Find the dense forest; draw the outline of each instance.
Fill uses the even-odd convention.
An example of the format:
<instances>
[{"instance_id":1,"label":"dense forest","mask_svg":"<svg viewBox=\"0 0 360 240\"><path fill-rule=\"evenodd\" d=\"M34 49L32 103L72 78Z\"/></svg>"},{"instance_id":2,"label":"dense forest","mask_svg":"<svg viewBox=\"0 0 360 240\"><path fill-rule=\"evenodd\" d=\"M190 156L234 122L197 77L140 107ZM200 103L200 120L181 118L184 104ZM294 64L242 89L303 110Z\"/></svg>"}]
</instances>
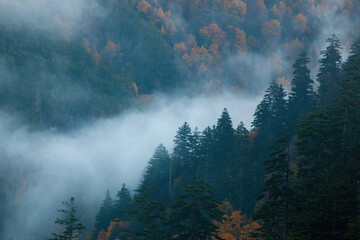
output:
<instances>
[{"instance_id":1,"label":"dense forest","mask_svg":"<svg viewBox=\"0 0 360 240\"><path fill-rule=\"evenodd\" d=\"M55 200L63 204L51 214L38 210L35 221L43 217L44 226L25 233L29 239L129 240L146 239L222 239L226 240L245 239L359 239L360 232L360 3L356 0L327 1L323 0L124 0L94 0L83 2L73 18L69 18L58 5L45 0L36 2L50 10L50 17L42 12L33 23L25 13L19 19L8 16L28 11L1 0L0 4L9 9L0 11L0 54L0 98L1 118L8 114L26 126L27 131L37 136L47 131L76 135L77 128L97 121L148 109L158 96L167 98L209 96L218 96L229 91L236 96L261 96L253 115L250 128L241 121L234 124L226 105L213 125L200 129L185 122L175 131L172 143L158 143L136 186L129 186L126 180L115 192L110 191L110 183L90 187L77 182L77 176L70 175L71 183L81 189L92 188L90 192L103 195L101 204L71 190L71 195L39 196L39 202L48 206ZM0 148L0 238L7 240L19 239L14 230L33 226L8 226L26 217L18 212L34 207L21 203L31 190L38 194L48 191L50 186L34 187L40 183L32 175L42 170L41 163L24 161L20 152L26 148L19 143L14 154ZM64 181L65 177L49 172L51 181ZM1 121L2 144L8 140ZM94 178L102 169L93 169L93 175L87 178ZM44 152L39 153L51 159L51 153ZM110 169L121 175L122 169ZM55 213L57 218L48 221Z\"/></svg>"}]
</instances>

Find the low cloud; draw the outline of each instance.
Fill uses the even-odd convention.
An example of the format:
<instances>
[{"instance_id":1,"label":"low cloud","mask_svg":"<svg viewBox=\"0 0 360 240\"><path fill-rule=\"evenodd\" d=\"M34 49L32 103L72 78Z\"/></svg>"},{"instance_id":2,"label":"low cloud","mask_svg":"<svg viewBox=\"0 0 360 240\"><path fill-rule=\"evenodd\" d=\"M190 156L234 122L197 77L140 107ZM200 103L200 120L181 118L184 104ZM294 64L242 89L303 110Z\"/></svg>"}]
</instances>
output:
<instances>
[{"instance_id":1,"label":"low cloud","mask_svg":"<svg viewBox=\"0 0 360 240\"><path fill-rule=\"evenodd\" d=\"M229 93L212 97L184 98L174 100L164 97L159 97L147 110L129 111L115 118L98 120L79 129L66 133L59 133L51 130L38 132L33 132L10 116L4 113L0 114L0 150L3 156L10 160L10 165L8 173L13 172L13 166L18 166L21 177L22 187L10 202L16 203L10 205L12 214L5 223L4 228L5 232L1 239L37 239L48 236L45 229L51 229L56 216L56 209L61 208L61 202L72 196L76 197L88 217L94 219L98 207L106 189L110 189L113 195L119 190L123 181L133 189L137 186L143 172L157 145L162 143L171 151L173 144L172 140L178 128L186 121L193 128L197 127L201 130L216 123L224 107L228 109L235 127L243 120L249 129L252 119L252 115L256 106L260 99L245 97ZM87 222L90 228L94 223Z\"/></svg>"}]
</instances>

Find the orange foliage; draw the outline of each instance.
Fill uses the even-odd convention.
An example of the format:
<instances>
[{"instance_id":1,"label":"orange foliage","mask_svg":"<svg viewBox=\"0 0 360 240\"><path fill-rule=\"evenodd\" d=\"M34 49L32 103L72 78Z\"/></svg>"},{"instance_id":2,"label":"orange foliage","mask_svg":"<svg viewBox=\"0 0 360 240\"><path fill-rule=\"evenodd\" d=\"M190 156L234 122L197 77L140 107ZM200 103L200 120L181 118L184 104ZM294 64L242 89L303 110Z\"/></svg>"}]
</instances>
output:
<instances>
[{"instance_id":1,"label":"orange foliage","mask_svg":"<svg viewBox=\"0 0 360 240\"><path fill-rule=\"evenodd\" d=\"M97 240L109 240L110 237L113 230L115 230L117 228L124 229L128 229L129 225L128 222L119 221L117 220L112 220L110 224L107 231L101 230L98 235Z\"/></svg>"},{"instance_id":2,"label":"orange foliage","mask_svg":"<svg viewBox=\"0 0 360 240\"><path fill-rule=\"evenodd\" d=\"M282 1L280 1L278 9L279 13L279 16L282 17L286 14L287 7L286 6L284 2Z\"/></svg>"},{"instance_id":3,"label":"orange foliage","mask_svg":"<svg viewBox=\"0 0 360 240\"><path fill-rule=\"evenodd\" d=\"M225 12L236 15L246 15L247 7L246 3L245 3L240 0L217 0L217 2L221 4L223 7L225 11Z\"/></svg>"},{"instance_id":4,"label":"orange foliage","mask_svg":"<svg viewBox=\"0 0 360 240\"><path fill-rule=\"evenodd\" d=\"M236 40L234 44L235 49L240 50L245 50L247 49L246 38L246 33L242 30L238 28L236 28L232 26L228 26L230 31L233 31L235 34L235 38Z\"/></svg>"},{"instance_id":5,"label":"orange foliage","mask_svg":"<svg viewBox=\"0 0 360 240\"><path fill-rule=\"evenodd\" d=\"M260 227L260 225L256 222L249 220L246 216L241 214L241 211L237 210L232 212L231 215L224 215L224 221L220 222L215 221L214 223L218 226L219 232L219 236L224 239L227 240L244 240L253 239L251 236L252 234L257 232L257 231ZM228 205L230 203L224 203Z\"/></svg>"},{"instance_id":6,"label":"orange foliage","mask_svg":"<svg viewBox=\"0 0 360 240\"><path fill-rule=\"evenodd\" d=\"M264 23L261 29L261 34L262 32L263 37L272 39L273 38L280 37L281 33L281 26L279 21L277 20L271 20Z\"/></svg>"},{"instance_id":7,"label":"orange foliage","mask_svg":"<svg viewBox=\"0 0 360 240\"><path fill-rule=\"evenodd\" d=\"M143 12L141 13L148 14L149 12L149 8L150 10L151 6L147 1L143 0L138 4L137 9L138 12Z\"/></svg>"},{"instance_id":8,"label":"orange foliage","mask_svg":"<svg viewBox=\"0 0 360 240\"><path fill-rule=\"evenodd\" d=\"M163 25L161 28L161 34L165 36L166 34L164 27Z\"/></svg>"},{"instance_id":9,"label":"orange foliage","mask_svg":"<svg viewBox=\"0 0 360 240\"><path fill-rule=\"evenodd\" d=\"M226 38L226 33L216 24L210 24L210 25L201 29L200 28L199 34L206 39L211 41L211 42L216 44L220 46L225 42Z\"/></svg>"},{"instance_id":10,"label":"orange foliage","mask_svg":"<svg viewBox=\"0 0 360 240\"><path fill-rule=\"evenodd\" d=\"M293 22L294 28L298 30L303 31L306 27L307 20L306 16L302 15L303 14L299 14L295 16L294 16L292 20Z\"/></svg>"},{"instance_id":11,"label":"orange foliage","mask_svg":"<svg viewBox=\"0 0 360 240\"><path fill-rule=\"evenodd\" d=\"M186 53L188 49L186 47L184 43L185 42L180 42L182 43L174 44L173 50L177 52L182 55Z\"/></svg>"},{"instance_id":12,"label":"orange foliage","mask_svg":"<svg viewBox=\"0 0 360 240\"><path fill-rule=\"evenodd\" d=\"M194 48L198 46L197 43L195 36L191 34L188 34L186 37L186 43L185 43L187 48L190 49Z\"/></svg>"},{"instance_id":13,"label":"orange foliage","mask_svg":"<svg viewBox=\"0 0 360 240\"><path fill-rule=\"evenodd\" d=\"M259 11L266 12L267 10L267 9L264 3L264 0L258 0L257 3L257 7L261 10Z\"/></svg>"},{"instance_id":14,"label":"orange foliage","mask_svg":"<svg viewBox=\"0 0 360 240\"><path fill-rule=\"evenodd\" d=\"M160 7L157 12L157 17L161 19L164 19L165 17L165 15L162 8Z\"/></svg>"},{"instance_id":15,"label":"orange foliage","mask_svg":"<svg viewBox=\"0 0 360 240\"><path fill-rule=\"evenodd\" d=\"M109 41L108 40L107 44L100 52L101 57L106 59L121 55L122 55L121 50L120 44L114 44L113 42Z\"/></svg>"}]
</instances>

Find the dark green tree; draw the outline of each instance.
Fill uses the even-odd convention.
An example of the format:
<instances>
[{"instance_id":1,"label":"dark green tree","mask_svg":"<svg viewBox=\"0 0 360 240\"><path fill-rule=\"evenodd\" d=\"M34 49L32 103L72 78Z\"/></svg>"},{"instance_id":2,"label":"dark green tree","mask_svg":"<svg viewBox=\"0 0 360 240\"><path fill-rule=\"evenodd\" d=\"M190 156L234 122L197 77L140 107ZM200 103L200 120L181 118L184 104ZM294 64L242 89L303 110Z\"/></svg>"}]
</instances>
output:
<instances>
[{"instance_id":1,"label":"dark green tree","mask_svg":"<svg viewBox=\"0 0 360 240\"><path fill-rule=\"evenodd\" d=\"M160 201L156 201L152 200L153 190L147 186L143 186L142 188L137 189L134 198L134 208L129 211L130 214L134 216L137 226L135 231L133 232L135 237L146 240L161 240L170 239L170 234L169 230L167 226L168 215L166 211L166 203Z\"/></svg>"},{"instance_id":2,"label":"dark green tree","mask_svg":"<svg viewBox=\"0 0 360 240\"><path fill-rule=\"evenodd\" d=\"M95 229L95 237L99 231L104 230L106 231L110 223L113 218L114 203L109 190L107 190L105 194L105 199L103 200L98 213L96 216Z\"/></svg>"},{"instance_id":3,"label":"dark green tree","mask_svg":"<svg viewBox=\"0 0 360 240\"><path fill-rule=\"evenodd\" d=\"M218 200L223 201L227 199L230 191L231 185L231 163L235 140L235 132L232 125L232 121L230 115L225 107L219 119L217 120L217 124L214 133L214 155L216 163L216 171L212 177L213 181L210 182L215 189L215 195Z\"/></svg>"},{"instance_id":4,"label":"dark green tree","mask_svg":"<svg viewBox=\"0 0 360 240\"><path fill-rule=\"evenodd\" d=\"M128 216L127 212L125 211L131 209L133 203L130 191L128 187L127 188L125 183L123 183L120 192L119 190L116 197L118 198L114 201L114 207L113 214L114 214L113 218L118 218L122 220L125 220Z\"/></svg>"},{"instance_id":5,"label":"dark green tree","mask_svg":"<svg viewBox=\"0 0 360 240\"><path fill-rule=\"evenodd\" d=\"M299 197L298 204L300 211L298 215L294 235L298 239L357 239L360 232L360 174L360 165L359 161L360 151L359 145L360 139L360 128L358 123L360 118L360 97L359 93L360 85L360 39L352 45L350 55L344 66L344 77L341 82L339 93L334 105L311 115L300 125L298 146L301 159L299 163Z\"/></svg>"},{"instance_id":6,"label":"dark green tree","mask_svg":"<svg viewBox=\"0 0 360 240\"><path fill-rule=\"evenodd\" d=\"M72 196L68 202L64 201L63 204L65 208L57 211L65 215L63 219L57 218L55 222L55 224L57 224L61 225L65 227L64 231L60 234L53 233L54 238L50 239L53 240L67 240L76 239L80 236L80 232L86 228L81 224L80 220L76 217L77 208L75 205L75 198L73 197Z\"/></svg>"},{"instance_id":7,"label":"dark green tree","mask_svg":"<svg viewBox=\"0 0 360 240\"><path fill-rule=\"evenodd\" d=\"M320 104L323 106L325 106L335 99L339 87L340 81L340 77L342 60L341 53L341 45L339 39L335 36L337 35L333 35L325 41L329 43L326 50L320 52L321 55L319 71L317 75L317 80L320 84L318 91Z\"/></svg>"},{"instance_id":8,"label":"dark green tree","mask_svg":"<svg viewBox=\"0 0 360 240\"><path fill-rule=\"evenodd\" d=\"M257 220L261 220L261 226L260 230L265 239L278 240L288 240L290 223L292 222L293 215L290 210L289 206L294 195L294 192L290 183L290 180L293 174L290 167L289 141L288 136L284 136L277 141L270 156L272 157L265 162L267 173L267 177L259 199L262 204L255 213L254 218Z\"/></svg>"},{"instance_id":9,"label":"dark green tree","mask_svg":"<svg viewBox=\"0 0 360 240\"><path fill-rule=\"evenodd\" d=\"M171 191L170 184L170 165L171 163L170 156L166 148L161 144L156 148L156 149L152 157L149 162L144 175L140 187L141 188L145 186L150 188L154 190L154 193L150 196L152 200L158 201L169 202L170 200L170 189Z\"/></svg>"},{"instance_id":10,"label":"dark green tree","mask_svg":"<svg viewBox=\"0 0 360 240\"><path fill-rule=\"evenodd\" d=\"M296 60L293 66L294 69L293 74L293 78L291 84L291 91L289 95L288 105L289 121L290 136L295 134L296 130L295 126L299 121L303 119L311 112L315 109L316 103L316 95L313 87L314 83L310 76L310 71L306 65L311 61L304 52Z\"/></svg>"},{"instance_id":11,"label":"dark green tree","mask_svg":"<svg viewBox=\"0 0 360 240\"><path fill-rule=\"evenodd\" d=\"M202 179L194 178L185 187L182 193L177 200L172 206L172 212L170 218L170 226L174 238L181 240L200 240L221 239L217 234L218 230L213 221L222 221L222 213L218 206L219 203L215 200L211 186Z\"/></svg>"}]
</instances>

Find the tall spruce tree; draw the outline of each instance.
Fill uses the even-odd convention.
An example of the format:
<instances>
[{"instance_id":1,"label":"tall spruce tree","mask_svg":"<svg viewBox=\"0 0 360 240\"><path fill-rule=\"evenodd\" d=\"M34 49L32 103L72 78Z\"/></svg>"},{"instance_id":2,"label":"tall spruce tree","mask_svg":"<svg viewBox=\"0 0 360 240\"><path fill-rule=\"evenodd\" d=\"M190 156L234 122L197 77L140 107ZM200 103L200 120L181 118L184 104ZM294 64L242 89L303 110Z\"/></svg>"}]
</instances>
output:
<instances>
[{"instance_id":1,"label":"tall spruce tree","mask_svg":"<svg viewBox=\"0 0 360 240\"><path fill-rule=\"evenodd\" d=\"M293 221L293 214L291 214L290 207L292 200L294 197L294 192L290 183L291 178L293 174L290 169L289 140L288 136L284 136L277 141L270 156L272 157L265 162L267 173L267 177L259 199L262 204L255 213L254 218L261 221L262 225L260 229L264 238L274 240L284 240L288 239L290 226Z\"/></svg>"},{"instance_id":2,"label":"tall spruce tree","mask_svg":"<svg viewBox=\"0 0 360 240\"><path fill-rule=\"evenodd\" d=\"M291 84L291 91L289 95L288 106L289 120L289 124L290 134L295 134L297 128L295 126L298 122L298 121L303 119L311 112L315 109L316 103L316 95L313 87L314 83L310 76L310 71L306 65L311 61L303 52L296 60L293 66L294 69L293 74L293 78Z\"/></svg>"},{"instance_id":3,"label":"tall spruce tree","mask_svg":"<svg viewBox=\"0 0 360 240\"><path fill-rule=\"evenodd\" d=\"M342 81L338 97L334 105L318 113L312 114L306 121L302 123L299 132L299 151L301 158L299 165L299 171L300 185L298 191L300 195L298 205L300 210L294 235L298 239L358 239L360 231L360 174L360 164L359 160L360 152L360 128L359 124L360 114L360 39L352 45L350 55L344 66L344 77Z\"/></svg>"},{"instance_id":4,"label":"tall spruce tree","mask_svg":"<svg viewBox=\"0 0 360 240\"><path fill-rule=\"evenodd\" d=\"M322 56L319 62L320 64L319 71L317 75L317 80L320 84L318 91L320 104L324 106L328 105L331 101L335 99L338 89L340 86L340 77L342 60L341 53L341 45L339 39L335 36L337 35L333 35L325 41L329 43L326 50L319 52Z\"/></svg>"},{"instance_id":5,"label":"tall spruce tree","mask_svg":"<svg viewBox=\"0 0 360 240\"><path fill-rule=\"evenodd\" d=\"M152 157L149 162L145 173L142 181L140 185L140 189L144 186L149 187L154 190L154 193L150 196L152 200L168 202L170 201L170 188L169 190L170 184L170 156L167 150L164 145L160 144L156 149Z\"/></svg>"},{"instance_id":6,"label":"tall spruce tree","mask_svg":"<svg viewBox=\"0 0 360 240\"><path fill-rule=\"evenodd\" d=\"M124 183L123 182L122 187L120 191L119 190L116 196L117 198L114 202L113 218L118 218L122 220L124 220L128 217L127 210L131 209L133 204L131 194L129 188L125 186L127 185Z\"/></svg>"},{"instance_id":7,"label":"tall spruce tree","mask_svg":"<svg viewBox=\"0 0 360 240\"><path fill-rule=\"evenodd\" d=\"M113 217L113 210L114 205L113 200L110 194L110 192L108 189L105 194L105 196L104 200L103 200L98 213L96 216L95 229L95 237L101 230L105 230L106 231Z\"/></svg>"},{"instance_id":8,"label":"tall spruce tree","mask_svg":"<svg viewBox=\"0 0 360 240\"><path fill-rule=\"evenodd\" d=\"M232 121L230 115L225 107L220 117L217 121L216 130L215 128L214 137L215 142L214 149L214 155L216 162L217 169L213 177L213 183L212 185L215 189L215 195L217 199L221 201L225 201L229 196L230 191L231 187L231 162L234 145L235 136L235 132L232 125Z\"/></svg>"},{"instance_id":9,"label":"tall spruce tree","mask_svg":"<svg viewBox=\"0 0 360 240\"><path fill-rule=\"evenodd\" d=\"M201 240L220 239L217 233L218 231L217 227L214 223L214 221L222 221L222 213L218 206L219 203L214 198L211 186L202 179L194 178L185 187L182 193L177 200L172 206L172 212L170 218L170 226L174 239L185 240Z\"/></svg>"},{"instance_id":10,"label":"tall spruce tree","mask_svg":"<svg viewBox=\"0 0 360 240\"><path fill-rule=\"evenodd\" d=\"M150 239L157 240L163 240L170 239L171 234L168 228L167 223L168 219L168 215L166 211L166 203L159 201L155 201L151 199L153 192L151 188L144 186L144 187L137 189L134 198L134 208L129 211L130 214L133 215L137 226L134 232L133 231L135 239L142 239L146 240Z\"/></svg>"},{"instance_id":11,"label":"tall spruce tree","mask_svg":"<svg viewBox=\"0 0 360 240\"><path fill-rule=\"evenodd\" d=\"M65 209L58 210L58 212L65 214L64 218L62 219L57 218L55 222L57 224L62 225L65 227L64 231L60 234L53 233L54 238L50 239L53 240L67 240L76 239L80 236L79 232L85 229L85 228L77 217L77 208L75 205L75 198L73 197L72 196L68 202L64 201L63 204L65 208Z\"/></svg>"}]
</instances>

